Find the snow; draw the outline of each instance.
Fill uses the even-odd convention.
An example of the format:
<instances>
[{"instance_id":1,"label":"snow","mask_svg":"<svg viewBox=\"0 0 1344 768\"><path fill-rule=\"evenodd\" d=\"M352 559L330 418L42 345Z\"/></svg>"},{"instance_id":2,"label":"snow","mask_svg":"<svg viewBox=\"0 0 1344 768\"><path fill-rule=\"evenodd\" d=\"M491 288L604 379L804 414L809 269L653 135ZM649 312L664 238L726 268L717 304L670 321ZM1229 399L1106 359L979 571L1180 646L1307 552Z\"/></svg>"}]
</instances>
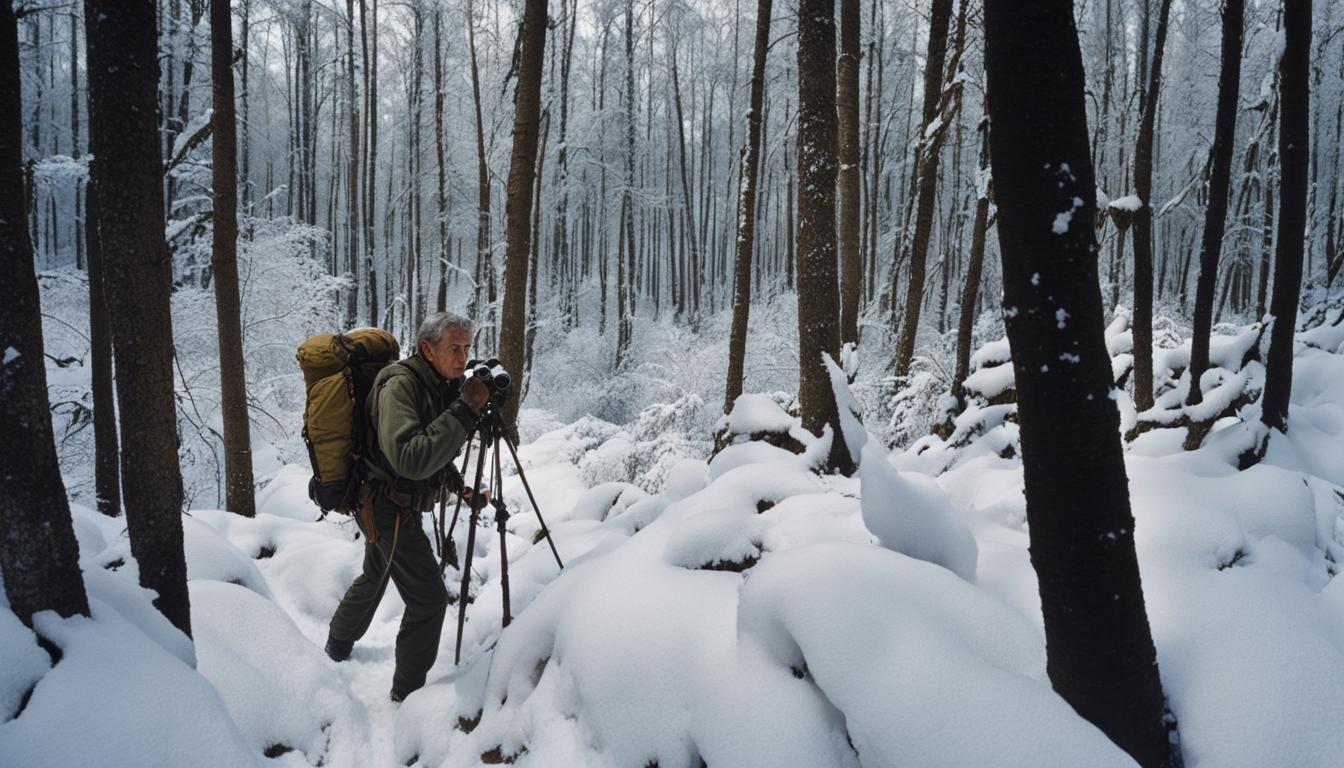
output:
<instances>
[{"instance_id":1,"label":"snow","mask_svg":"<svg viewBox=\"0 0 1344 768\"><path fill-rule=\"evenodd\" d=\"M797 419L788 414L771 398L765 394L747 393L738 397L729 416L728 426L732 433L742 435L787 432L797 423Z\"/></svg>"},{"instance_id":2,"label":"snow","mask_svg":"<svg viewBox=\"0 0 1344 768\"><path fill-rule=\"evenodd\" d=\"M17 351L14 347L8 346L5 350L2 358L0 358L0 364L7 365L22 355Z\"/></svg>"},{"instance_id":3,"label":"snow","mask_svg":"<svg viewBox=\"0 0 1344 768\"><path fill-rule=\"evenodd\" d=\"M924 475L914 474L906 476L889 464L882 450L873 440L864 446L864 460L861 467L863 521L884 547L947 568L965 580L975 582L977 550L974 538L936 481Z\"/></svg>"},{"instance_id":4,"label":"snow","mask_svg":"<svg viewBox=\"0 0 1344 768\"><path fill-rule=\"evenodd\" d=\"M54 667L31 630L0 604L0 762L5 765L470 766L510 757L517 766L801 766L1134 765L1049 687L1039 592L1031 562L1009 344L999 338L975 352L966 408L952 415L952 432L891 452L861 422L861 393L839 366L825 360L841 417L841 434L808 435L779 394L745 393L723 423L734 439L711 458L707 440L683 425L700 406L687 397L643 409L625 426L588 416L566 424L547 413L526 411L520 456L565 567L558 567L509 459L504 472L512 624L502 628L499 540L488 520L479 533L460 665L453 665L453 610L426 687L398 706L387 701L402 601L390 589L349 662L334 664L321 652L329 617L359 567L363 546L349 517L320 514L306 497L307 468L289 465L272 471L253 519L210 508L183 516L194 638L186 638L156 611L130 554L124 523L74 503L72 516L93 617L36 616L35 629L64 653ZM1123 430L1168 413L1220 418L1199 450L1183 451L1184 430L1157 426L1129 443L1125 456L1145 598L1162 676L1189 768L1283 765L1334 768L1344 751L1344 589L1335 577L1344 553L1344 366L1327 324L1302 331L1297 355L1288 434L1272 434L1264 463L1236 471L1236 455L1261 434L1255 402L1224 416L1241 394L1263 385L1263 365L1245 359L1263 339L1258 326L1222 327L1212 341L1204 404L1181 412L1188 343L1155 352L1155 372L1169 377L1155 410L1139 415L1124 388L1097 391L1116 400ZM1105 331L1114 369L1132 365L1127 313L1119 312ZM835 438L844 439L860 465L855 478L816 472ZM767 433L796 439L801 455L763 441Z\"/></svg>"},{"instance_id":5,"label":"snow","mask_svg":"<svg viewBox=\"0 0 1344 768\"><path fill-rule=\"evenodd\" d=\"M1142 200L1136 195L1128 195L1109 201L1109 208L1129 212L1137 212L1142 206Z\"/></svg>"}]
</instances>

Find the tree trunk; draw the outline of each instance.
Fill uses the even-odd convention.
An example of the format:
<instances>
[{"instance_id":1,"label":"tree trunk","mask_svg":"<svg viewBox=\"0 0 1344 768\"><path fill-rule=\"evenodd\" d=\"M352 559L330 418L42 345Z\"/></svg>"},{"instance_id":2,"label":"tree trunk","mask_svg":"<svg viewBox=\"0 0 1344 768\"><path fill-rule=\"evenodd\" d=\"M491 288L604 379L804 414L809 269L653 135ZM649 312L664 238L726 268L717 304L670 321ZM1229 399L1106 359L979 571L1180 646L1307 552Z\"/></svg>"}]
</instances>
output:
<instances>
[{"instance_id":1,"label":"tree trunk","mask_svg":"<svg viewBox=\"0 0 1344 768\"><path fill-rule=\"evenodd\" d=\"M1141 203L1134 216L1134 301L1132 321L1134 372L1134 401L1136 409L1141 412L1153 408L1152 334L1153 272L1153 212L1151 202L1154 131L1171 0L1162 0L1159 13L1148 88L1144 99L1140 126L1135 145L1134 159L1135 189Z\"/></svg>"},{"instance_id":2,"label":"tree trunk","mask_svg":"<svg viewBox=\"0 0 1344 768\"><path fill-rule=\"evenodd\" d=\"M1191 332L1191 350L1189 354L1189 393L1184 401L1191 405L1199 405L1205 397L1198 383L1208 368L1208 339L1214 326L1214 287L1218 278L1218 262L1223 246L1223 228L1227 221L1227 200L1232 168L1232 147L1236 142L1236 97L1241 89L1242 67L1242 37L1245 24L1245 3L1241 0L1223 0L1223 61L1218 80L1218 107L1214 127L1214 146L1210 151L1212 167L1208 181L1208 205L1204 210L1204 234L1199 246L1199 279L1195 285L1195 326Z\"/></svg>"},{"instance_id":3,"label":"tree trunk","mask_svg":"<svg viewBox=\"0 0 1344 768\"><path fill-rule=\"evenodd\" d=\"M840 338L838 319L839 295L836 272L835 205L836 158L835 45L834 0L800 0L797 44L799 101L797 129L799 222L797 283L800 363L799 390L803 426L817 435L828 425L833 435L826 469L851 474L855 469L840 428L838 411L824 357L839 360Z\"/></svg>"},{"instance_id":4,"label":"tree trunk","mask_svg":"<svg viewBox=\"0 0 1344 768\"><path fill-rule=\"evenodd\" d=\"M900 328L895 366L896 376L907 376L914 351L924 290L927 255L932 227L941 143L942 129L935 125L943 88L943 75L952 0L933 0L930 15L930 27L924 77L924 93L920 140L916 152L916 194L914 224L910 253L910 274Z\"/></svg>"},{"instance_id":5,"label":"tree trunk","mask_svg":"<svg viewBox=\"0 0 1344 768\"><path fill-rule=\"evenodd\" d=\"M436 250L440 276L436 296L436 311L443 313L446 309L449 262L448 255L446 180L446 162L444 144L444 125L443 118L444 96L441 45L442 31L442 7L435 6L433 20L434 46L433 55L435 100L434 104L437 181L436 187L437 205L438 239Z\"/></svg>"},{"instance_id":6,"label":"tree trunk","mask_svg":"<svg viewBox=\"0 0 1344 768\"><path fill-rule=\"evenodd\" d=\"M98 201L96 177L98 166L94 137L91 130L88 137L89 158L89 177L86 186L86 207L84 229L88 260L90 362L95 452L95 503L99 512L112 517L119 516L121 509L119 456L113 375L113 350L104 283L104 270L99 231L100 208ZM93 94L90 90L86 98L89 116L94 112ZM86 63L89 58L88 38L86 33Z\"/></svg>"},{"instance_id":7,"label":"tree trunk","mask_svg":"<svg viewBox=\"0 0 1344 768\"><path fill-rule=\"evenodd\" d=\"M541 246L540 228L542 207L541 202L544 166L550 126L550 113L548 108L542 111L539 130L541 137L536 159L536 167L532 195L532 220L531 243L529 258L524 364L521 370L522 382L518 392L518 398L520 402L526 394L532 371L534 347L538 321L537 316L537 276Z\"/></svg>"},{"instance_id":8,"label":"tree trunk","mask_svg":"<svg viewBox=\"0 0 1344 768\"><path fill-rule=\"evenodd\" d=\"M958 411L965 402L963 384L969 373L969 362L978 295L983 269L983 259L989 221L988 217L991 194L989 121L985 120L981 125L982 137L977 179L977 198L972 235L972 240L964 285L961 295L954 374L951 390L958 402Z\"/></svg>"},{"instance_id":9,"label":"tree trunk","mask_svg":"<svg viewBox=\"0 0 1344 768\"><path fill-rule=\"evenodd\" d=\"M367 138L363 145L367 158L367 170L365 174L364 238L366 278L366 300L369 308L368 325L376 327L382 325L379 309L377 273L375 259L375 218L377 145L377 0L372 1L371 26L366 23L366 0L359 0L363 67L362 72L364 91L364 112L367 129ZM372 37L372 51L370 51L370 37Z\"/></svg>"},{"instance_id":10,"label":"tree trunk","mask_svg":"<svg viewBox=\"0 0 1344 768\"><path fill-rule=\"evenodd\" d=\"M1115 402L1098 284L1095 238L1095 185L1089 156L1082 62L1070 2L1059 0L1027 4L1012 0L988 0L985 10L989 112L992 121L991 154L997 194L1006 324L1017 385L1031 558L1038 577L1047 647L1047 670L1056 692L1146 768L1169 765L1159 671L1143 598ZM1059 212L1072 211L1061 232Z\"/></svg>"},{"instance_id":11,"label":"tree trunk","mask_svg":"<svg viewBox=\"0 0 1344 768\"><path fill-rule=\"evenodd\" d=\"M1284 4L1285 45L1281 63L1281 103L1279 149L1281 164L1281 189L1273 292L1270 311L1274 319L1267 358L1265 387L1262 399L1262 422L1269 427L1286 433L1292 380L1293 346L1300 292L1306 219L1307 165L1309 141L1309 63L1312 17L1311 0L1294 0Z\"/></svg>"},{"instance_id":12,"label":"tree trunk","mask_svg":"<svg viewBox=\"0 0 1344 768\"><path fill-rule=\"evenodd\" d=\"M506 203L506 251L504 297L500 336L499 359L508 371L521 372L524 366L525 348L525 312L533 180L535 175L541 86L543 71L547 10L546 0L525 0L518 60L518 76L515 94L515 122ZM516 421L519 405L518 397L507 400L503 414L508 435L516 443L518 438Z\"/></svg>"},{"instance_id":13,"label":"tree trunk","mask_svg":"<svg viewBox=\"0 0 1344 768\"><path fill-rule=\"evenodd\" d=\"M735 247L734 292L724 410L728 414L743 388L745 351L751 299L752 258L755 245L757 186L760 162L761 118L765 85L765 66L769 43L769 31L773 0L758 0L752 74L750 84L750 103L747 118L747 135L742 157L743 180L737 205L739 225Z\"/></svg>"},{"instance_id":14,"label":"tree trunk","mask_svg":"<svg viewBox=\"0 0 1344 768\"><path fill-rule=\"evenodd\" d=\"M689 314L692 328L697 328L699 320L700 285L704 276L704 272L701 254L701 241L695 225L694 204L688 180L686 144L684 132L684 121L675 49L672 53L671 70L676 121L677 139L680 167L680 176L688 239L689 268L691 301Z\"/></svg>"},{"instance_id":15,"label":"tree trunk","mask_svg":"<svg viewBox=\"0 0 1344 768\"><path fill-rule=\"evenodd\" d=\"M1244 0L1225 0L1223 8L1222 52L1214 138L1211 154L1210 185L1199 258L1200 265L1194 308L1191 357L1189 367L1190 387L1186 403L1193 405L1202 402L1201 377L1209 366L1209 349L1213 310L1213 301L1228 205L1231 163L1235 136L1236 109L1240 84L1241 52L1244 23Z\"/></svg>"},{"instance_id":16,"label":"tree trunk","mask_svg":"<svg viewBox=\"0 0 1344 768\"><path fill-rule=\"evenodd\" d=\"M475 284L470 305L470 317L477 325L476 336L480 341L482 333L481 320L484 315L482 307L482 290L488 278L486 272L494 270L490 250L490 186L486 162L478 66L474 32L475 20L472 1L468 0L468 17L467 21L476 134L478 182L478 206L477 255L474 274ZM493 343L493 337L487 337L488 343Z\"/></svg>"},{"instance_id":17,"label":"tree trunk","mask_svg":"<svg viewBox=\"0 0 1344 768\"><path fill-rule=\"evenodd\" d=\"M86 0L87 36L90 51L89 84L95 107L90 131L99 150L98 195L101 208L100 229L105 267L105 280L117 365L117 386L122 444L136 448L121 453L127 525L132 554L139 564L141 584L159 594L154 604L178 628L190 636L190 618L181 516L182 495L173 375L173 344L170 307L171 263L164 239L164 202L161 190L162 162L158 147L156 117L159 74L153 3L148 0Z\"/></svg>"},{"instance_id":18,"label":"tree trunk","mask_svg":"<svg viewBox=\"0 0 1344 768\"><path fill-rule=\"evenodd\" d=\"M113 350L104 283L104 270L99 231L100 210L96 188L97 160L91 159L89 181L87 185L85 235L87 241L90 326L90 357L95 453L95 503L99 512L112 517L119 516L121 508L119 456L113 375ZM92 155L94 146L91 136L89 145Z\"/></svg>"},{"instance_id":19,"label":"tree trunk","mask_svg":"<svg viewBox=\"0 0 1344 768\"><path fill-rule=\"evenodd\" d=\"M360 196L359 178L360 162L360 112L356 96L354 50L354 28L356 23L353 0L346 0L346 99L348 111L347 181L347 269L350 282L346 295L345 327L350 328L357 326L359 304L358 291L359 275L360 235L361 229L359 208Z\"/></svg>"},{"instance_id":20,"label":"tree trunk","mask_svg":"<svg viewBox=\"0 0 1344 768\"><path fill-rule=\"evenodd\" d=\"M837 88L839 221L838 240L841 290L840 331L842 344L857 344L859 339L857 319L861 290L860 247L859 90L860 28L860 0L840 0L840 50L837 65Z\"/></svg>"},{"instance_id":21,"label":"tree trunk","mask_svg":"<svg viewBox=\"0 0 1344 768\"><path fill-rule=\"evenodd\" d=\"M0 282L0 390L7 394L0 401L0 466L4 467L6 491L0 494L0 568L10 609L29 627L34 613L54 609L60 616L89 615L89 606L78 561L79 553L56 453L48 401L38 287L25 212L22 151L22 103L18 27L12 3L0 3L0 116L0 156L0 270L9 278Z\"/></svg>"},{"instance_id":22,"label":"tree trunk","mask_svg":"<svg viewBox=\"0 0 1344 768\"><path fill-rule=\"evenodd\" d=\"M226 471L226 509L247 517L255 516L252 457L240 310L237 258L237 197L236 130L232 60L233 54L230 0L210 0L211 68L213 99L212 163L213 213L212 263L218 322L217 329L220 357L221 401Z\"/></svg>"}]
</instances>

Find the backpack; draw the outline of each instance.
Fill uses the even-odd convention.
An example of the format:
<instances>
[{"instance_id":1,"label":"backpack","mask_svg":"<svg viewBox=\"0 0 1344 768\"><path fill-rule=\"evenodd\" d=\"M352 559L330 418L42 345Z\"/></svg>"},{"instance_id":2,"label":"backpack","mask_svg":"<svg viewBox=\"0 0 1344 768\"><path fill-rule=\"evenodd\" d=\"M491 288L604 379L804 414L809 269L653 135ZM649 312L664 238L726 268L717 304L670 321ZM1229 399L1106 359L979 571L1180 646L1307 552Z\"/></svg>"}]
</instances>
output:
<instances>
[{"instance_id":1,"label":"backpack","mask_svg":"<svg viewBox=\"0 0 1344 768\"><path fill-rule=\"evenodd\" d=\"M349 515L357 511L363 472L361 462L370 436L365 404L375 378L384 367L397 361L400 350L395 338L384 329L362 328L343 333L314 335L299 345L296 357L304 376L306 396L302 435L308 451L313 473L308 490L309 496L325 513L331 509Z\"/></svg>"}]
</instances>

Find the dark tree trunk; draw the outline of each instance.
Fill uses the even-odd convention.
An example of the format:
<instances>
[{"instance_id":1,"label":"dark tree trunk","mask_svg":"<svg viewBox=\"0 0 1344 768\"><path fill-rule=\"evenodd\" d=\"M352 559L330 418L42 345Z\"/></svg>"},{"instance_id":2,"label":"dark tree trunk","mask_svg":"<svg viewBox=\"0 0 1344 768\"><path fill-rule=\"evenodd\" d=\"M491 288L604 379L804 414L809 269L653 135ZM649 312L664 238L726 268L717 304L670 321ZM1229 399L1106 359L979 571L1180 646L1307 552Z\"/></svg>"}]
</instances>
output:
<instances>
[{"instance_id":1,"label":"dark tree trunk","mask_svg":"<svg viewBox=\"0 0 1344 768\"><path fill-rule=\"evenodd\" d=\"M89 308L90 316L90 359L95 451L95 501L98 511L114 518L121 512L120 471L113 374L113 350L106 298L104 270L99 229L100 214L96 177L99 172L94 138L91 130L87 139L90 153L88 182L86 186L86 216L84 227L88 258ZM86 100L89 116L95 109L91 91ZM86 33L86 62L90 61L88 43L89 37Z\"/></svg>"},{"instance_id":2,"label":"dark tree trunk","mask_svg":"<svg viewBox=\"0 0 1344 768\"><path fill-rule=\"evenodd\" d=\"M1279 147L1281 166L1281 189L1273 291L1270 310L1274 320L1267 357L1265 390L1262 400L1262 420L1265 426L1286 432L1292 381L1293 345L1300 293L1306 219L1307 166L1309 143L1309 60L1311 39L1312 7L1310 0L1287 0L1284 9L1285 46L1281 62L1281 105Z\"/></svg>"},{"instance_id":3,"label":"dark tree trunk","mask_svg":"<svg viewBox=\"0 0 1344 768\"><path fill-rule=\"evenodd\" d=\"M983 261L988 225L988 217L992 182L988 177L990 170L990 123L986 120L981 123L982 136L979 169L983 181L977 191L977 201L975 210L970 253L961 296L954 375L951 389L958 402L959 407L965 403L963 384L969 373L969 362L978 295L983 269Z\"/></svg>"},{"instance_id":4,"label":"dark tree trunk","mask_svg":"<svg viewBox=\"0 0 1344 768\"><path fill-rule=\"evenodd\" d=\"M89 182L87 186L85 231L87 244L90 318L90 357L95 453L95 487L96 507L101 513L114 517L121 513L119 456L113 375L113 350L104 283L104 271L100 237L98 233L100 210L96 188L97 160L90 161ZM90 141L91 154L94 146Z\"/></svg>"},{"instance_id":5,"label":"dark tree trunk","mask_svg":"<svg viewBox=\"0 0 1344 768\"><path fill-rule=\"evenodd\" d=\"M0 121L0 271L9 277L0 281L0 391L6 393L0 400L0 462L6 482L0 497L0 567L10 608L23 623L31 625L33 613L54 609L60 616L89 615L89 606L78 561L79 552L56 454L48 400L38 288L25 211L22 151L22 101L17 20L11 2L0 4Z\"/></svg>"},{"instance_id":6,"label":"dark tree trunk","mask_svg":"<svg viewBox=\"0 0 1344 768\"><path fill-rule=\"evenodd\" d=\"M799 211L797 283L800 363L799 394L803 427L819 435L828 424L833 435L827 469L852 474L853 462L840 429L837 406L824 358L840 359L839 294L836 271L835 202L836 171L835 46L834 0L800 0L797 50L799 99L797 130Z\"/></svg>"},{"instance_id":7,"label":"dark tree trunk","mask_svg":"<svg viewBox=\"0 0 1344 768\"><path fill-rule=\"evenodd\" d=\"M478 67L475 41L473 4L468 0L468 36L476 133L478 193L477 248L474 274L475 284L470 305L470 318L477 324L476 335L480 340L483 330L481 320L484 316L482 291L489 278L486 273L494 269L490 252L490 186L486 161ZM488 343L493 343L493 337L487 337Z\"/></svg>"},{"instance_id":8,"label":"dark tree trunk","mask_svg":"<svg viewBox=\"0 0 1344 768\"><path fill-rule=\"evenodd\" d=\"M541 249L540 229L542 208L541 197L544 175L544 164L550 129L550 115L549 107L544 109L540 118L540 146L537 152L532 197L532 224L528 276L527 302L525 326L525 347L524 364L521 370L522 384L518 391L518 402L526 396L527 388L531 377L535 340L537 329L537 273L539 269L539 253Z\"/></svg>"},{"instance_id":9,"label":"dark tree trunk","mask_svg":"<svg viewBox=\"0 0 1344 768\"><path fill-rule=\"evenodd\" d=\"M161 190L163 164L158 145L156 117L159 75L154 6L149 0L86 0L90 90L94 109L90 132L99 151L96 181L101 209L100 229L117 370L116 380L122 445L135 447L121 453L126 519L132 554L139 564L141 584L157 592L156 607L177 627L190 636L190 621L181 515L182 498L173 374L173 343L170 309L171 263L164 238L164 202Z\"/></svg>"},{"instance_id":10,"label":"dark tree trunk","mask_svg":"<svg viewBox=\"0 0 1344 768\"><path fill-rule=\"evenodd\" d=\"M367 158L367 169L365 174L364 239L366 278L366 299L369 309L369 326L380 326L377 273L375 261L375 212L376 192L377 142L377 0L373 0L370 14L366 15L366 0L359 0L363 67L362 72L364 91L364 112L367 129L367 138L363 145Z\"/></svg>"},{"instance_id":11,"label":"dark tree trunk","mask_svg":"<svg viewBox=\"0 0 1344 768\"><path fill-rule=\"evenodd\" d=\"M747 118L747 135L742 160L743 181L737 206L739 227L735 248L734 287L733 310L724 409L728 414L743 388L745 350L750 311L752 260L755 243L756 206L761 136L761 117L765 85L765 66L769 43L769 31L772 0L758 0L752 74L750 84L750 103Z\"/></svg>"},{"instance_id":12,"label":"dark tree trunk","mask_svg":"<svg viewBox=\"0 0 1344 768\"><path fill-rule=\"evenodd\" d=\"M838 175L839 200L838 243L840 266L840 332L842 344L858 344L858 310L861 292L860 239L859 95L860 21L860 0L840 0L840 50L837 65Z\"/></svg>"},{"instance_id":13,"label":"dark tree trunk","mask_svg":"<svg viewBox=\"0 0 1344 768\"><path fill-rule=\"evenodd\" d=\"M435 6L433 21L434 44L433 55L435 99L434 103L437 182L436 186L437 204L438 239L435 250L437 254L440 277L436 295L436 311L441 312L446 310L449 262L448 251L446 182L446 163L444 143L444 126L443 117L444 95L441 44L442 32L442 7Z\"/></svg>"},{"instance_id":14,"label":"dark tree trunk","mask_svg":"<svg viewBox=\"0 0 1344 768\"><path fill-rule=\"evenodd\" d=\"M1153 407L1152 334L1153 271L1153 212L1151 203L1154 130L1161 79L1161 73L1171 0L1161 0L1148 87L1135 148L1135 189L1141 204L1134 217L1134 301L1132 325L1134 369L1134 403L1139 412Z\"/></svg>"},{"instance_id":15,"label":"dark tree trunk","mask_svg":"<svg viewBox=\"0 0 1344 768\"><path fill-rule=\"evenodd\" d=\"M701 241L695 225L694 204L688 178L686 143L684 132L684 123L676 54L675 49L672 54L671 68L681 185L687 233L687 242L689 258L689 291L691 298L689 313L692 328L698 327L700 308L700 288L704 275L701 253Z\"/></svg>"},{"instance_id":16,"label":"dark tree trunk","mask_svg":"<svg viewBox=\"0 0 1344 768\"><path fill-rule=\"evenodd\" d=\"M230 0L210 0L211 70L213 98L212 173L213 226L212 263L217 310L220 359L221 401L226 471L226 509L250 518L255 515L252 458L240 311L237 257L237 206L236 129L232 62L233 54Z\"/></svg>"},{"instance_id":17,"label":"dark tree trunk","mask_svg":"<svg viewBox=\"0 0 1344 768\"><path fill-rule=\"evenodd\" d=\"M1163 720L1163 697L1137 562L1131 511L1108 354L1103 340L1104 318L1098 282L1095 235L1095 184L1089 156L1082 62L1070 0L987 0L985 10L987 89L992 126L991 153L997 195L1006 325L1016 379L1032 564L1038 577L1047 647L1047 670L1056 692L1146 768L1168 765L1168 742ZM1072 211L1061 233L1059 212Z\"/></svg>"},{"instance_id":18,"label":"dark tree trunk","mask_svg":"<svg viewBox=\"0 0 1344 768\"><path fill-rule=\"evenodd\" d=\"M547 12L546 0L526 0L523 13L518 60L518 77L515 95L515 122L505 211L506 225L505 285L498 357L506 369L516 374L523 372L525 352L525 313L533 181L536 170L541 85L543 70ZM507 401L503 415L510 438L517 442L518 397Z\"/></svg>"},{"instance_id":19,"label":"dark tree trunk","mask_svg":"<svg viewBox=\"0 0 1344 768\"><path fill-rule=\"evenodd\" d=\"M1202 402L1200 379L1209 366L1209 347L1212 322L1214 293L1228 207L1230 172L1235 134L1236 109L1240 82L1241 52L1244 23L1244 0L1225 0L1223 10L1222 55L1210 178L1209 195L1199 256L1200 267L1195 296L1190 365L1190 388L1186 403L1193 405Z\"/></svg>"},{"instance_id":20,"label":"dark tree trunk","mask_svg":"<svg viewBox=\"0 0 1344 768\"><path fill-rule=\"evenodd\" d=\"M345 324L347 328L354 328L358 321L359 300L358 295L360 243L361 228L359 214L360 190L359 184L360 156L360 110L356 98L354 44L355 13L353 0L346 0L346 99L348 112L347 205L347 270L350 283L346 292Z\"/></svg>"},{"instance_id":21,"label":"dark tree trunk","mask_svg":"<svg viewBox=\"0 0 1344 768\"><path fill-rule=\"evenodd\" d=\"M933 0L930 15L930 27L924 77L924 91L920 140L916 153L916 187L914 228L910 243L910 273L897 348L895 372L898 377L908 374L917 336L920 311L923 302L927 255L932 229L942 129L930 130L939 114L939 106L943 89L943 77L952 0Z\"/></svg>"}]
</instances>

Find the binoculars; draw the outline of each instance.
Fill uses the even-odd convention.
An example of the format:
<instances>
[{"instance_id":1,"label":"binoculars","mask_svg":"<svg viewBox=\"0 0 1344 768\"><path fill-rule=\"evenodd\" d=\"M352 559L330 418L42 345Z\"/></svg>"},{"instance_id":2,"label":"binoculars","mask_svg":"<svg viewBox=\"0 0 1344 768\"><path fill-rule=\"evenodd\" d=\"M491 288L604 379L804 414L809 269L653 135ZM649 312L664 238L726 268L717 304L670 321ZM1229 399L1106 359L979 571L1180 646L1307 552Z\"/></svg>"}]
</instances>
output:
<instances>
[{"instance_id":1,"label":"binoculars","mask_svg":"<svg viewBox=\"0 0 1344 768\"><path fill-rule=\"evenodd\" d=\"M467 362L465 375L479 379L488 386L491 391L492 397L503 399L507 394L511 385L511 376L496 357L486 360L472 359Z\"/></svg>"}]
</instances>

